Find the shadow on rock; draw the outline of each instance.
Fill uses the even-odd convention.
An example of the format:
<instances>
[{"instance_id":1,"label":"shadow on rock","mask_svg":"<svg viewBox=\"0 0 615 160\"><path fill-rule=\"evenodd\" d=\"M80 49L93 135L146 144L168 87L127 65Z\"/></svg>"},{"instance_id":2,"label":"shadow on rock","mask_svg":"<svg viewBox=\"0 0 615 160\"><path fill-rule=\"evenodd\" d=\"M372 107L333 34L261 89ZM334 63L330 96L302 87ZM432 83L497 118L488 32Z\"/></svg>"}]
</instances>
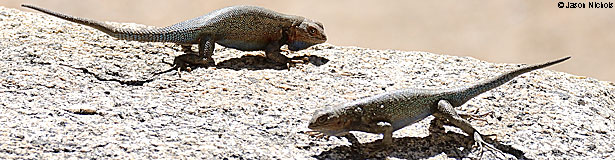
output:
<instances>
[{"instance_id":1,"label":"shadow on rock","mask_svg":"<svg viewBox=\"0 0 615 160\"><path fill-rule=\"evenodd\" d=\"M313 55L309 56L299 56L291 58L291 60L303 60L306 64L292 64L291 66L284 64L275 63L264 57L260 56L247 55L239 58L233 58L219 63L215 65L197 65L189 66L190 70L198 68L213 67L230 69L237 70L245 69L252 70L262 70L266 69L285 70L290 70L289 67L293 67L293 65L301 65L312 64L316 66L320 66L325 64L330 61L325 58ZM146 83L151 82L155 79L153 78L145 80L121 80L113 78L104 78L91 72L84 68L78 68L65 65L65 66L80 70L87 74L93 75L97 79L100 81L111 81L118 82L123 85L140 86ZM173 71L182 72L178 70L179 66L174 66L173 68L160 72L154 73L153 76L154 76ZM177 74L181 77L181 73ZM166 63L172 65L174 64L168 63Z\"/></svg>"},{"instance_id":2,"label":"shadow on rock","mask_svg":"<svg viewBox=\"0 0 615 160\"><path fill-rule=\"evenodd\" d=\"M369 158L384 159L388 157L392 157L404 159L424 159L434 157L443 153L449 158L461 159L468 156L472 151L473 140L466 135L452 132L445 132L443 126L433 123L441 123L434 119L429 129L430 135L426 137L412 137L394 138L394 143L390 146L380 151L374 152L367 151L370 146L376 146L380 144L381 140L363 144L359 143L354 136L345 136L352 145L348 146L339 146L327 151L325 151L318 155L312 157L319 159L365 159ZM506 154L510 154L518 159L530 159L525 157L523 152L508 145L504 145L489 139L484 140ZM502 154L485 150L482 158L489 159L505 159Z\"/></svg>"},{"instance_id":3,"label":"shadow on rock","mask_svg":"<svg viewBox=\"0 0 615 160\"><path fill-rule=\"evenodd\" d=\"M462 139L467 138L463 135L459 134L449 134L433 133L429 136L425 137L413 137L395 138L393 144L382 151L372 152L366 151L371 146L375 146L380 144L381 140L363 144L360 144L351 140L353 138L346 138L353 144L350 146L339 146L328 151L323 152L319 155L314 156L314 158L321 159L364 159L371 158L384 159L387 157L392 157L404 159L426 159L443 153L452 158L458 158L467 157L470 151L466 149L462 151L458 150L463 146L456 139ZM442 138L442 136L446 136L448 138Z\"/></svg>"},{"instance_id":4,"label":"shadow on rock","mask_svg":"<svg viewBox=\"0 0 615 160\"><path fill-rule=\"evenodd\" d=\"M304 60L305 64L291 64L291 65L276 63L262 56L249 55L245 55L239 58L234 58L218 63L213 67L221 68L237 70L245 69L252 70L262 70L267 69L282 70L286 70L291 69L288 67L292 67L295 65L299 65L312 64L316 66L320 66L325 64L330 61L325 58L313 55L309 56L297 56L290 59L293 60Z\"/></svg>"},{"instance_id":5,"label":"shadow on rock","mask_svg":"<svg viewBox=\"0 0 615 160\"><path fill-rule=\"evenodd\" d=\"M108 81L117 82L123 85L136 86L142 86L146 83L152 82L155 79L137 80L122 80L114 78L104 78L92 72L85 68L75 67L68 65L63 64L59 64L59 65L72 68L77 70L81 70L83 73L91 75L95 78L100 81Z\"/></svg>"},{"instance_id":6,"label":"shadow on rock","mask_svg":"<svg viewBox=\"0 0 615 160\"><path fill-rule=\"evenodd\" d=\"M276 63L262 56L249 55L245 55L239 58L234 58L224 61L220 62L215 65L208 65L204 64L200 65L194 65L186 66L188 72L197 68L205 68L212 67L228 69L239 70L245 69L252 70L262 70L266 69L283 70L289 70L296 65L301 65L312 64L316 66L320 66L325 64L330 61L324 57L314 56L315 55L307 56L299 56L291 58L291 60L303 60L305 64L295 64L297 63L284 64ZM160 72L153 74L157 75L173 71L178 71L179 66L174 66L173 68ZM166 64L173 65L172 63L168 63ZM193 55L185 54L191 56Z\"/></svg>"}]
</instances>

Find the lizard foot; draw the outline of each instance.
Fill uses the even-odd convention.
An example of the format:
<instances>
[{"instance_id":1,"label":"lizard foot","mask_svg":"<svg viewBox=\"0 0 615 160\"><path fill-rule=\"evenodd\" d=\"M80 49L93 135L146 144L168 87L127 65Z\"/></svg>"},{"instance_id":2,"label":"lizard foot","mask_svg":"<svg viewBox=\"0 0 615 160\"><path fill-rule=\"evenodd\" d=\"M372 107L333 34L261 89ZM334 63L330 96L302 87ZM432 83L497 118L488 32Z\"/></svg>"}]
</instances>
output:
<instances>
[{"instance_id":1,"label":"lizard foot","mask_svg":"<svg viewBox=\"0 0 615 160\"><path fill-rule=\"evenodd\" d=\"M482 118L482 117L493 114L494 112L492 111L480 114L477 114L478 110L477 109L474 113L470 114L458 114L462 117L466 119L479 120L485 122L486 122L488 121Z\"/></svg>"},{"instance_id":2,"label":"lizard foot","mask_svg":"<svg viewBox=\"0 0 615 160\"><path fill-rule=\"evenodd\" d=\"M214 66L215 64L214 60L212 58L208 58L204 59L198 55L194 54L182 54L184 55L177 56L174 60L173 65L178 69L178 73L183 70L190 72L192 69L192 67L196 68L197 67L210 66Z\"/></svg>"},{"instance_id":3,"label":"lizard foot","mask_svg":"<svg viewBox=\"0 0 615 160\"><path fill-rule=\"evenodd\" d=\"M158 75L164 73L169 72L173 70L177 70L179 77L181 77L181 71L184 71L191 72L192 68L192 67L197 68L197 67L210 66L214 66L215 62L210 58L205 59L207 60L203 60L199 55L193 54L182 54L184 55L176 56L172 64L168 63L166 64L169 64L173 66L172 68L161 72L156 73L153 75ZM162 62L165 63L167 62Z\"/></svg>"},{"instance_id":4,"label":"lizard foot","mask_svg":"<svg viewBox=\"0 0 615 160\"><path fill-rule=\"evenodd\" d=\"M388 150L388 146L390 146L383 143L379 143L377 144L373 144L366 146L362 151L364 156L365 154L368 157L373 157L378 154L380 153Z\"/></svg>"},{"instance_id":5,"label":"lizard foot","mask_svg":"<svg viewBox=\"0 0 615 160\"><path fill-rule=\"evenodd\" d=\"M209 57L204 60L203 58L196 54L185 54L175 57L173 64L176 66L183 67L182 69L185 69L185 67L190 66L208 66L215 65L215 63L213 59Z\"/></svg>"},{"instance_id":6,"label":"lizard foot","mask_svg":"<svg viewBox=\"0 0 615 160\"><path fill-rule=\"evenodd\" d=\"M309 58L308 57L304 57L300 59L288 59L288 61L286 63L288 69L290 70L291 67L294 67L298 64L305 64L309 62Z\"/></svg>"},{"instance_id":7,"label":"lizard foot","mask_svg":"<svg viewBox=\"0 0 615 160\"><path fill-rule=\"evenodd\" d=\"M303 64L307 62L309 62L309 58L305 57L305 58L298 59L300 58L289 58L284 55L283 55L278 52L274 52L270 53L265 53L266 56L269 62L271 62L275 63L279 65L286 65L286 67L290 70L291 67L296 66L296 64L302 63Z\"/></svg>"},{"instance_id":8,"label":"lizard foot","mask_svg":"<svg viewBox=\"0 0 615 160\"><path fill-rule=\"evenodd\" d=\"M479 152L480 154L478 159L481 159L483 155L484 151L485 148L491 152L492 153L496 152L497 153L504 155L504 153L495 147L493 145L489 144L482 139L483 134L482 136L480 133L476 132L474 134L474 141L475 145L479 150Z\"/></svg>"},{"instance_id":9,"label":"lizard foot","mask_svg":"<svg viewBox=\"0 0 615 160\"><path fill-rule=\"evenodd\" d=\"M314 137L318 139L325 138L327 138L327 140L329 136L328 136L323 133L316 131L306 131L305 133L311 137Z\"/></svg>"},{"instance_id":10,"label":"lizard foot","mask_svg":"<svg viewBox=\"0 0 615 160\"><path fill-rule=\"evenodd\" d=\"M307 57L296 57L298 58L293 57L293 58L289 60L289 63L301 63L305 64L310 62L310 59Z\"/></svg>"}]
</instances>

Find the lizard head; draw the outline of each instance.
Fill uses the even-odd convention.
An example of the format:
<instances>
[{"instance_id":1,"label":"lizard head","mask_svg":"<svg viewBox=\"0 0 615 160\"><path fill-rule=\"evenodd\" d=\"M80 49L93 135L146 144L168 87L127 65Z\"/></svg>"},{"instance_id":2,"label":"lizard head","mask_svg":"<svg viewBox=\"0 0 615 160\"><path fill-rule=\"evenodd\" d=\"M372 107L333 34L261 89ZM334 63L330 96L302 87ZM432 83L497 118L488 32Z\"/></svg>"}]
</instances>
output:
<instances>
[{"instance_id":1,"label":"lizard head","mask_svg":"<svg viewBox=\"0 0 615 160\"><path fill-rule=\"evenodd\" d=\"M316 111L313 116L308 126L309 129L326 134L332 136L337 136L342 135L347 133L352 122L352 117L347 116L344 113L344 108L338 107L333 107L331 108L326 108Z\"/></svg>"},{"instance_id":2,"label":"lizard head","mask_svg":"<svg viewBox=\"0 0 615 160\"><path fill-rule=\"evenodd\" d=\"M304 49L314 45L326 42L327 38L324 32L324 28L322 23L305 18L301 23L291 26L288 36L288 46L289 50L296 51Z\"/></svg>"}]
</instances>

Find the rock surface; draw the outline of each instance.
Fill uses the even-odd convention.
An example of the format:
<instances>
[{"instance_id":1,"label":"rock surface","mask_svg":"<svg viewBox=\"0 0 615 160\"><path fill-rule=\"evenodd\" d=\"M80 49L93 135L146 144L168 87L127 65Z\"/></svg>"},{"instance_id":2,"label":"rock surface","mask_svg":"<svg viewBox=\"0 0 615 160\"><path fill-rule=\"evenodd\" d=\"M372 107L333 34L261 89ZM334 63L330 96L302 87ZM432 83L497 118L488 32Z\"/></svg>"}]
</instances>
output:
<instances>
[{"instance_id":1,"label":"rock surface","mask_svg":"<svg viewBox=\"0 0 615 160\"><path fill-rule=\"evenodd\" d=\"M308 121L317 109L388 91L405 88L440 88L466 85L520 67L514 64L494 64L467 57L456 57L429 53L388 50L373 50L355 47L342 47L324 44L287 55L309 57L310 64L300 64L287 70L285 66L276 66L263 62L263 52L243 52L218 46L214 54L218 66L183 72L180 78L175 71L152 75L172 67L162 61L169 62L176 56L183 54L178 46L170 43L147 43L117 40L93 29L44 15L0 7L0 159L46 159L50 158L175 159L179 158L234 159L325 158L337 159L360 158L394 158L409 159L478 157L479 151L469 148L470 138L455 127L438 128L431 117L395 132L394 146L385 151L371 155L364 153L361 147L379 142L380 136L353 131L361 143L352 145L346 138L317 139L306 135ZM482 158L582 159L586 158L609 159L615 158L615 83L553 71L547 69L524 74L505 85L480 95L458 109L462 113L494 113L483 117L488 122L473 120L472 124L483 134L496 134L495 146L502 150L503 154L485 152ZM142 28L142 25L112 23L119 26ZM561 57L546 57L531 63L539 63ZM574 63L574 58L564 63Z\"/></svg>"}]
</instances>

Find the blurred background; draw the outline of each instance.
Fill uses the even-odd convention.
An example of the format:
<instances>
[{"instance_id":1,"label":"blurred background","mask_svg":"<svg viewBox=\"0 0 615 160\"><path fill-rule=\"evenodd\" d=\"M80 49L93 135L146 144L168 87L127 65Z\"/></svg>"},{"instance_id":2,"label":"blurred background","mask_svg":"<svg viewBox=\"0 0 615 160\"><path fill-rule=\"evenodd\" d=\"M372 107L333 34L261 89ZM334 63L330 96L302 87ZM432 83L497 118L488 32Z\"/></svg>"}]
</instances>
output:
<instances>
[{"instance_id":1,"label":"blurred background","mask_svg":"<svg viewBox=\"0 0 615 160\"><path fill-rule=\"evenodd\" d=\"M375 49L390 49L410 51L425 51L434 53L461 56L468 56L491 62L502 63L520 63L533 64L572 55L573 59L549 69L615 82L615 8L558 8L557 2L589 2L583 1L540 1L530 0L508 1L487 1L475 0L459 1L453 0L431 1L415 1L397 0L381 1L359 0L312 0L308 1L290 0L275 0L261 1L239 0L230 1L224 0L97 0L1 0L0 5L31 12L35 12L18 6L24 2L64 13L97 20L136 23L162 27L199 16L223 7L242 4L260 6L284 13L303 16L323 23L328 37L328 43L341 46L356 46Z\"/></svg>"}]
</instances>

